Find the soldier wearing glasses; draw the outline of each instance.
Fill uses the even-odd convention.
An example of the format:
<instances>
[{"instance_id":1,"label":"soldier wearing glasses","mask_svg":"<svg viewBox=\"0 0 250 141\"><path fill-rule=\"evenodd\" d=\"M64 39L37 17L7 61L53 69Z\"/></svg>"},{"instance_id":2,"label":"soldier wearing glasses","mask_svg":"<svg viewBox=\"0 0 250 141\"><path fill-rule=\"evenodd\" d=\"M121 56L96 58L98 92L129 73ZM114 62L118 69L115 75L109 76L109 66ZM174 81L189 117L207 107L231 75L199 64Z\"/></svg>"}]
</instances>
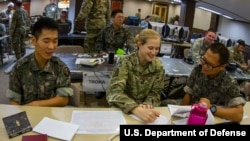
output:
<instances>
[{"instance_id":1,"label":"soldier wearing glasses","mask_svg":"<svg viewBox=\"0 0 250 141\"><path fill-rule=\"evenodd\" d=\"M226 71L225 68L229 60L229 53L227 48L223 44L219 43L214 43L206 48L204 55L200 57L200 64L194 67L188 79L185 88L184 86L185 95L183 99L182 104L187 105L193 104L199 102L205 102L210 109L212 113L216 116L236 122L240 122L243 117L243 106L246 101L241 95L239 90L230 76Z\"/></svg>"}]
</instances>

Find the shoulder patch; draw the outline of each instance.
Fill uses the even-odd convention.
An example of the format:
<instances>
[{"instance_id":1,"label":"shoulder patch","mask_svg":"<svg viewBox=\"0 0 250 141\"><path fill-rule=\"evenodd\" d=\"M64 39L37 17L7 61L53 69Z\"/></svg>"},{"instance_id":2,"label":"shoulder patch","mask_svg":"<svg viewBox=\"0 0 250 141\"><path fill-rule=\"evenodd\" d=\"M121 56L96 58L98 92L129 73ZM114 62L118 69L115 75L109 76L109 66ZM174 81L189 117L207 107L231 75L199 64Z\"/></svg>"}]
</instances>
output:
<instances>
[{"instance_id":1,"label":"shoulder patch","mask_svg":"<svg viewBox=\"0 0 250 141\"><path fill-rule=\"evenodd\" d=\"M64 75L68 77L70 74L69 68L68 67L64 67L63 70L62 70Z\"/></svg>"}]
</instances>

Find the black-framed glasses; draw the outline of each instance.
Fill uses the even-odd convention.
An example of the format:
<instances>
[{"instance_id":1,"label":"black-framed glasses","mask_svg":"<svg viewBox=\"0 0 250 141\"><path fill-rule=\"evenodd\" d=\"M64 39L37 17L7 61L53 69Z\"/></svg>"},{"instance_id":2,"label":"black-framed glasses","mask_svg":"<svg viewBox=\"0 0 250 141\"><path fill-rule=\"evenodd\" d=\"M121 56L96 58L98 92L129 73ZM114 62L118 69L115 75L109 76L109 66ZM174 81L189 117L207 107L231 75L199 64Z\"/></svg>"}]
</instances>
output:
<instances>
[{"instance_id":1,"label":"black-framed glasses","mask_svg":"<svg viewBox=\"0 0 250 141\"><path fill-rule=\"evenodd\" d=\"M213 69L221 66L221 64L217 66L214 66L208 63L204 60L204 56L201 56L200 59L200 61L202 65L206 65L209 70L213 70Z\"/></svg>"}]
</instances>

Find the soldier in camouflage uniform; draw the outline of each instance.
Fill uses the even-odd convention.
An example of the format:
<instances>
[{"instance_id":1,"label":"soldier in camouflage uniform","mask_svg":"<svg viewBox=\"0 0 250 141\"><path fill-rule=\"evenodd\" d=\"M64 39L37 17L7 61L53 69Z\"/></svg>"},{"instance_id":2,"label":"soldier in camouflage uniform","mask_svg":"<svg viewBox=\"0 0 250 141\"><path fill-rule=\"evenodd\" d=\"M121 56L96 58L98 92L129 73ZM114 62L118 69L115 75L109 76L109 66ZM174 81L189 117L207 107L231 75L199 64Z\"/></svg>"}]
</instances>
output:
<instances>
[{"instance_id":1,"label":"soldier in camouflage uniform","mask_svg":"<svg viewBox=\"0 0 250 141\"><path fill-rule=\"evenodd\" d=\"M157 117L160 113L152 108L160 105L160 93L163 88L164 84L164 76L165 72L163 68L163 63L155 56L158 54L161 43L161 39L159 34L155 31L151 29L146 29L141 31L139 35L139 39L137 43L139 48L138 52L133 53L125 57L118 63L113 72L107 90L106 89L107 94L106 98L109 104L112 106L118 107L122 109L124 113L133 113L141 119L146 122L153 122Z\"/></svg>"},{"instance_id":2,"label":"soldier in camouflage uniform","mask_svg":"<svg viewBox=\"0 0 250 141\"><path fill-rule=\"evenodd\" d=\"M189 52L188 57L192 58L194 62L199 63L200 55L201 57L204 53L206 49L210 44L214 42L216 35L216 31L212 29L208 29L206 33L205 37L199 38L195 40L191 47Z\"/></svg>"},{"instance_id":3,"label":"soldier in camouflage uniform","mask_svg":"<svg viewBox=\"0 0 250 141\"><path fill-rule=\"evenodd\" d=\"M58 24L52 18L45 17L38 20L35 24L32 33L32 42L35 47L35 51L27 56L17 61L9 75L9 87L7 91L6 95L10 100L10 104L26 105L35 106L64 106L68 104L69 96L73 96L73 91L70 85L71 85L70 74L69 69L64 62L61 61L58 57L52 56L54 51L58 46Z\"/></svg>"},{"instance_id":4,"label":"soldier in camouflage uniform","mask_svg":"<svg viewBox=\"0 0 250 141\"><path fill-rule=\"evenodd\" d=\"M219 43L214 43L209 46L205 51L205 53L200 59L201 64L197 65L192 71L190 76L187 81L187 85L183 88L186 93L182 102L185 105L193 104L197 102L204 102L207 104L208 108L212 107L211 112L216 116L227 119L232 121L239 122L243 119L243 107L246 101L245 100L240 93L240 92L236 85L235 81L225 70L226 65L229 59L229 53L227 48L223 44Z\"/></svg>"},{"instance_id":5,"label":"soldier in camouflage uniform","mask_svg":"<svg viewBox=\"0 0 250 141\"><path fill-rule=\"evenodd\" d=\"M58 16L60 13L59 9L56 3L55 4L55 0L50 0L50 4L46 5L44 9L45 16L51 18L55 20L58 20L56 19L60 16Z\"/></svg>"},{"instance_id":6,"label":"soldier in camouflage uniform","mask_svg":"<svg viewBox=\"0 0 250 141\"><path fill-rule=\"evenodd\" d=\"M12 45L14 49L15 55L17 60L24 56L26 51L25 46L25 37L27 28L29 25L29 23L28 14L26 10L22 8L22 3L21 1L17 1L16 4L16 11L14 12L10 28L10 33L12 40Z\"/></svg>"},{"instance_id":7,"label":"soldier in camouflage uniform","mask_svg":"<svg viewBox=\"0 0 250 141\"><path fill-rule=\"evenodd\" d=\"M9 29L13 15L14 4L15 3L12 2L8 3L7 8L7 9L2 10L0 13L0 22L4 24L6 29L6 34L9 35ZM13 52L13 49L11 43L11 39L9 38L8 37L4 46L10 55L13 55L12 50Z\"/></svg>"},{"instance_id":8,"label":"soldier in camouflage uniform","mask_svg":"<svg viewBox=\"0 0 250 141\"><path fill-rule=\"evenodd\" d=\"M85 2L83 1L80 12L75 20L75 22L82 21L80 20L87 19L85 20L86 24L86 28L87 34L85 37L84 42L84 51L87 52L96 52L95 49L95 43L97 36L101 29L110 24L110 4L109 0L85 0Z\"/></svg>"},{"instance_id":9,"label":"soldier in camouflage uniform","mask_svg":"<svg viewBox=\"0 0 250 141\"><path fill-rule=\"evenodd\" d=\"M98 35L98 37L96 41L96 47L97 51L102 53L113 52L117 52L115 51L119 48L127 50L131 53L136 51L137 49L135 45L134 37L132 33L127 29L122 26L124 20L123 11L119 9L112 11L111 16L112 20L112 24L111 25L104 28Z\"/></svg>"}]
</instances>

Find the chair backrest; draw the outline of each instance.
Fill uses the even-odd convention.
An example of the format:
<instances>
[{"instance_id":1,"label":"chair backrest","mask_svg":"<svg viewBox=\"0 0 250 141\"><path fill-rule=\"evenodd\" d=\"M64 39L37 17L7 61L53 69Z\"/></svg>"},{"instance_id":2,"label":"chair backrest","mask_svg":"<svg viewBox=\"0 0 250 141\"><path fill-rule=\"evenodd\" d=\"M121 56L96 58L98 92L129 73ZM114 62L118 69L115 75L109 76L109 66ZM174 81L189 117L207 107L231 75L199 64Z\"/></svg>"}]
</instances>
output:
<instances>
[{"instance_id":1,"label":"chair backrest","mask_svg":"<svg viewBox=\"0 0 250 141\"><path fill-rule=\"evenodd\" d=\"M69 99L68 105L71 106L80 107L80 97L81 91L82 89L77 86L77 83L71 83L71 87L73 90L73 94L74 92L73 97L72 95Z\"/></svg>"},{"instance_id":2,"label":"chair backrest","mask_svg":"<svg viewBox=\"0 0 250 141\"><path fill-rule=\"evenodd\" d=\"M60 47L59 45L55 51L55 53L84 53L84 48L82 46L78 45L60 45Z\"/></svg>"}]
</instances>

